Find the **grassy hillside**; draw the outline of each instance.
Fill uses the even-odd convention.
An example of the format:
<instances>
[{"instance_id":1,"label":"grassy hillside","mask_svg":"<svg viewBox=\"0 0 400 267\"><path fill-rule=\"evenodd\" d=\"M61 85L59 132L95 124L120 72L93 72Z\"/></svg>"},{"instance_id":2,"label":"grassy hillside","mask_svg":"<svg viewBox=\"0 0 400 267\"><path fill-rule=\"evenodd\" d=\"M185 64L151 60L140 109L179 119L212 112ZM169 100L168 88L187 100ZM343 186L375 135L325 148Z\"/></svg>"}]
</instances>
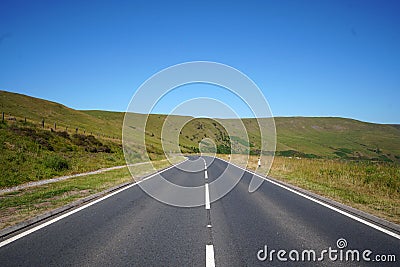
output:
<instances>
[{"instance_id":1,"label":"grassy hillside","mask_svg":"<svg viewBox=\"0 0 400 267\"><path fill-rule=\"evenodd\" d=\"M354 159L371 159L383 161L399 161L400 157L400 129L390 125L386 125L367 123L350 119L336 118L302 118L275 118L278 135L278 151L285 151L292 150L324 157L336 157Z\"/></svg>"},{"instance_id":2,"label":"grassy hillside","mask_svg":"<svg viewBox=\"0 0 400 267\"><path fill-rule=\"evenodd\" d=\"M368 123L350 119L338 118L307 118L299 117L289 118L277 117L275 121L277 133L277 155L292 157L313 158L334 158L360 160L369 160L393 162L400 162L400 129L390 125ZM226 153L230 151L227 147L232 143L234 148L238 151L244 151L244 147L250 147L251 154L256 154L260 147L259 128L255 119L242 119L248 133L249 144L237 136L228 136L226 130L216 121L202 118L190 120L180 131L179 139L182 152L198 152L199 142L204 138L211 138L216 144L218 153ZM162 148L158 144L161 137L161 128L166 116L160 115L150 116L147 132L150 134L148 138L158 149ZM224 125L239 125L239 120L219 120Z\"/></svg>"},{"instance_id":3,"label":"grassy hillside","mask_svg":"<svg viewBox=\"0 0 400 267\"><path fill-rule=\"evenodd\" d=\"M123 157L121 147L121 135L124 112L82 111L72 109L56 103L19 94L0 91L0 112L4 112L6 122L0 129L0 144L2 165L1 169L2 177L17 176L21 178L6 178L11 180L5 184L9 185L24 181L46 178L52 175L79 171L90 168L101 167L123 163ZM283 118L277 117L275 121L277 132L277 155L292 157L351 159L400 162L400 128L396 125L386 125L367 123L350 119L336 118L313 118L293 117ZM235 151L244 152L249 146L251 154L257 154L260 146L259 129L256 120L252 119L235 120L231 119L217 121L203 118L197 119L180 116L173 116L168 120L167 131L179 135L180 150L185 153L198 152L200 142L205 138L211 139L215 144L218 153L229 153L231 143ZM167 115L150 115L145 129L140 129L133 125L129 125L134 133L145 133L147 149L152 159L159 159L163 151L161 144L161 131ZM69 160L70 169L60 171L44 171L33 173L29 170L32 166L39 168L49 154ZM79 135L87 136L93 135L90 140L108 145L114 153L112 157L98 148L94 149L91 144L80 146L75 139L76 127ZM248 131L248 142L235 133L230 138L222 125L228 125L232 128L238 128L242 122ZM145 152L138 147L138 161ZM137 118L147 116L142 114L132 114ZM45 122L45 129L40 125L43 118ZM53 150L46 149L48 143ZM55 122L57 129L52 130ZM165 143L169 142L168 138L164 138ZM108 162L105 158L114 158ZM90 152L91 148L97 152Z\"/></svg>"},{"instance_id":4,"label":"grassy hillside","mask_svg":"<svg viewBox=\"0 0 400 267\"><path fill-rule=\"evenodd\" d=\"M101 140L92 135L76 134L71 134L64 131L50 131L39 127L31 123L22 121L13 122L0 123L0 174L0 188L13 186L27 182L50 178L57 176L83 172L117 165L121 165L125 162L120 144L104 139Z\"/></svg>"},{"instance_id":5,"label":"grassy hillside","mask_svg":"<svg viewBox=\"0 0 400 267\"><path fill-rule=\"evenodd\" d=\"M80 111L72 109L58 103L32 97L20 94L5 92L7 91L0 91L0 111L5 113L6 119L10 120L14 118L18 120L23 120L26 118L28 122L31 122L39 126L44 118L45 122L45 129L54 128L54 122L58 130L66 130L66 126L69 132L75 132L78 127L78 133L91 133L94 135L103 135L120 138L121 134L121 122L123 118L123 113L113 112L106 112L107 116L103 116L104 112L92 111Z\"/></svg>"}]
</instances>

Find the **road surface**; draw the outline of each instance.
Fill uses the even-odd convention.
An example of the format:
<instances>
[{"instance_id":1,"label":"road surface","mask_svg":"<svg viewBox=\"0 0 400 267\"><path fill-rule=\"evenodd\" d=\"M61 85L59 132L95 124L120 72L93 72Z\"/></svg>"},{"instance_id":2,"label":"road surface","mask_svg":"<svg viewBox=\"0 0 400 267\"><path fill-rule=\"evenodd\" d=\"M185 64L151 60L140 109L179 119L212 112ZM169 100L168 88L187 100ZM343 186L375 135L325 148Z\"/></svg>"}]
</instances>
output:
<instances>
[{"instance_id":1,"label":"road surface","mask_svg":"<svg viewBox=\"0 0 400 267\"><path fill-rule=\"evenodd\" d=\"M160 173L164 178L176 184L184 186L203 186L207 184L207 192L204 193L205 205L191 208L181 208L164 204L147 195L137 184L102 200L50 222L45 226L28 234L24 232L19 236L4 240L0 244L0 266L288 266L400 266L400 242L398 234L384 232L268 181L264 182L258 190L252 193L248 193L248 187L252 174L232 166L227 175L232 177L242 175L240 182L224 197L212 203L206 202L220 189L212 187L211 183L227 169L228 163L220 159L191 157L177 168L170 168ZM359 261L350 261L356 257L358 251ZM199 171L191 172L184 171L185 168ZM376 262L379 258L390 262Z\"/></svg>"}]
</instances>

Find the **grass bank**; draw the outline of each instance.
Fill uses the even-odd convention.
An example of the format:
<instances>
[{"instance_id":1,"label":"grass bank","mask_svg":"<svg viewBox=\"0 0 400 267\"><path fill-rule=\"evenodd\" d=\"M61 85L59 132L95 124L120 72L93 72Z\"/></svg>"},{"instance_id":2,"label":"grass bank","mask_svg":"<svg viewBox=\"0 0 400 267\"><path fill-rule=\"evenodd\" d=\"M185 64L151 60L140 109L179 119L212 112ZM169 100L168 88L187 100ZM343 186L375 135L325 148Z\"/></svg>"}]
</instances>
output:
<instances>
[{"instance_id":1,"label":"grass bank","mask_svg":"<svg viewBox=\"0 0 400 267\"><path fill-rule=\"evenodd\" d=\"M284 157L275 157L269 175L274 178L302 188L345 204L398 224L400 223L400 166L395 163L376 162L366 161L354 161L319 159L289 158ZM233 163L255 170L257 166L258 157L251 156L246 166L246 156L240 155L233 155L231 159ZM266 175L266 170L262 168L256 171ZM227 155L219 155L221 158L228 159Z\"/></svg>"},{"instance_id":2,"label":"grass bank","mask_svg":"<svg viewBox=\"0 0 400 267\"><path fill-rule=\"evenodd\" d=\"M0 162L1 160L0 171L1 175L0 182L0 188L15 186L23 183L78 173L79 173L125 164L125 162L120 143L109 140L96 137L92 135L71 133L64 131L59 131L42 129L28 122L20 121L9 123L0 123Z\"/></svg>"},{"instance_id":3,"label":"grass bank","mask_svg":"<svg viewBox=\"0 0 400 267\"><path fill-rule=\"evenodd\" d=\"M0 195L0 229L11 226L28 219L34 217L72 202L103 191L107 189L120 184L137 180L143 176L154 172L154 169L161 169L171 165L167 160L153 162L153 167L150 163L138 165L130 168L135 177L132 177L127 168L119 169L97 174L73 178L58 182L30 188L25 189L2 195ZM184 157L176 157L171 160L173 164L184 160Z\"/></svg>"}]
</instances>

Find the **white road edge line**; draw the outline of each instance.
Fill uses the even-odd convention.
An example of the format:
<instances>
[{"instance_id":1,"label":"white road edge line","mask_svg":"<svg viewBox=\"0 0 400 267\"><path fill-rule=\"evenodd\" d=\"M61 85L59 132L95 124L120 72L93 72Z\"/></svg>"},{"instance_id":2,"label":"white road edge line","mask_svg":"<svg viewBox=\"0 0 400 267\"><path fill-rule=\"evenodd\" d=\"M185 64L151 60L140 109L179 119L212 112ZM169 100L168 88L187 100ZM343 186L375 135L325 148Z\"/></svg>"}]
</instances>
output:
<instances>
[{"instance_id":1,"label":"white road edge line","mask_svg":"<svg viewBox=\"0 0 400 267\"><path fill-rule=\"evenodd\" d=\"M132 187L157 175L158 174L162 173L176 166L174 164L166 169L162 170L161 172L157 172L142 180L129 185L125 187L111 193L94 201L87 204L57 217L44 223L34 227L30 229L12 237L1 242L0 243L0 247L2 247L17 240L34 232L47 226L56 222L73 214L91 206L112 196ZM181 162L182 163L186 161L188 160Z\"/></svg>"},{"instance_id":2,"label":"white road edge line","mask_svg":"<svg viewBox=\"0 0 400 267\"><path fill-rule=\"evenodd\" d=\"M206 267L215 267L214 250L214 246L212 245L206 245Z\"/></svg>"},{"instance_id":3,"label":"white road edge line","mask_svg":"<svg viewBox=\"0 0 400 267\"><path fill-rule=\"evenodd\" d=\"M208 211L210 208L210 203L209 188L208 183L205 183L205 207Z\"/></svg>"},{"instance_id":4,"label":"white road edge line","mask_svg":"<svg viewBox=\"0 0 400 267\"><path fill-rule=\"evenodd\" d=\"M208 174L206 169L205 174L205 179L208 179Z\"/></svg>"},{"instance_id":5,"label":"white road edge line","mask_svg":"<svg viewBox=\"0 0 400 267\"><path fill-rule=\"evenodd\" d=\"M356 216L332 206L328 204L308 196L302 193L292 189L286 186L271 180L256 173L255 173L235 164L226 161L226 160L222 159L221 160L226 162L245 171L253 174L269 182L287 190L296 194L328 208L339 213L357 221L373 228L382 232L398 239L400 239L400 235L374 224Z\"/></svg>"}]
</instances>

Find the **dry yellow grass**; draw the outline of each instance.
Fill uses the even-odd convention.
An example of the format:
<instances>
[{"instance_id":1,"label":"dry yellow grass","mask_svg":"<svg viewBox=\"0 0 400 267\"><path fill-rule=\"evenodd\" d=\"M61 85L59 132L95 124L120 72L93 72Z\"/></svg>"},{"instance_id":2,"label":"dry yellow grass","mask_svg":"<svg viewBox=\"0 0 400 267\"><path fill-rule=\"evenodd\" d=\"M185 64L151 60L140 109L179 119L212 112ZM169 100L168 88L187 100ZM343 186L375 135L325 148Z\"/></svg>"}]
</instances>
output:
<instances>
[{"instance_id":1,"label":"dry yellow grass","mask_svg":"<svg viewBox=\"0 0 400 267\"><path fill-rule=\"evenodd\" d=\"M275 157L270 171L268 175L277 179L302 188L321 195L398 224L400 223L400 169L398 164L377 162L362 161L362 162L321 159L307 159L280 157ZM231 161L236 164L252 170L256 169L258 158L257 156L251 156L246 164L247 155L232 155ZM263 167L256 170L259 173L265 175L267 174L267 170ZM227 160L228 155L217 155Z\"/></svg>"}]
</instances>

